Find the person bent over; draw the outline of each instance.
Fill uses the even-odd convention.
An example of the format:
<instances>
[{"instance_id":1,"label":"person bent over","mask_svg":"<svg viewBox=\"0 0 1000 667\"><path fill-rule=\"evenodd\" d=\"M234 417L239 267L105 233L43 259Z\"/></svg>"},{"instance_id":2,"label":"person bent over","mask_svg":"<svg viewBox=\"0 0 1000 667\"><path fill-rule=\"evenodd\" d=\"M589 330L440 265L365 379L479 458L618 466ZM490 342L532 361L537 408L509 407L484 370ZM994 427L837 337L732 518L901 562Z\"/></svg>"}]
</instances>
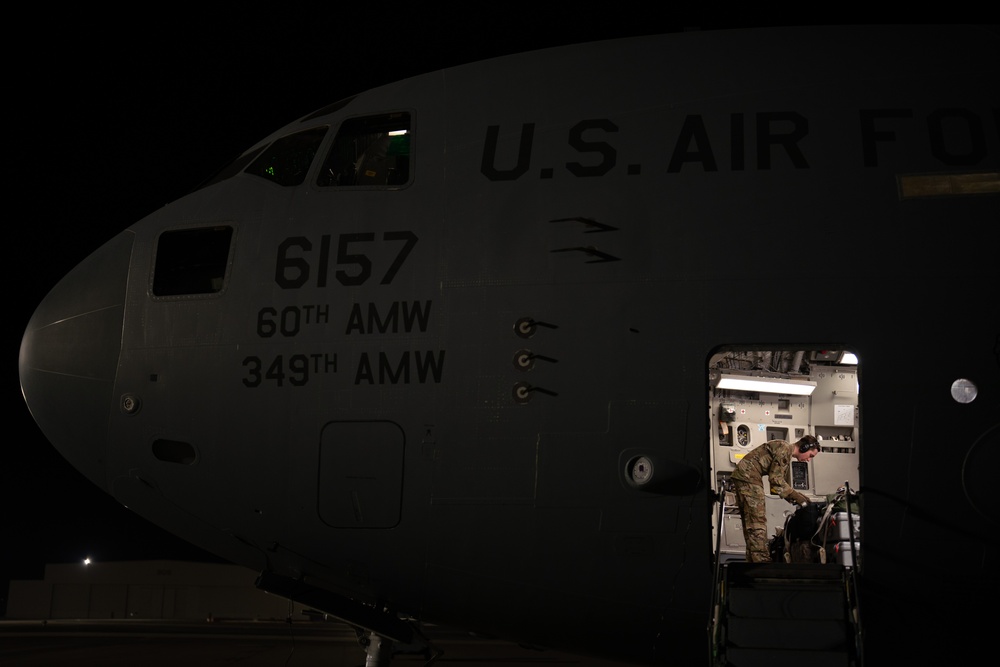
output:
<instances>
[{"instance_id":1,"label":"person bent over","mask_svg":"<svg viewBox=\"0 0 1000 667\"><path fill-rule=\"evenodd\" d=\"M808 503L808 497L793 489L789 483L789 468L792 458L807 463L819 453L819 443L815 437L806 435L794 443L778 439L769 441L759 446L743 457L732 474L737 502L741 515L746 546L746 561L751 562L771 562L767 536L767 524L763 476L768 476L771 492L793 504Z\"/></svg>"}]
</instances>

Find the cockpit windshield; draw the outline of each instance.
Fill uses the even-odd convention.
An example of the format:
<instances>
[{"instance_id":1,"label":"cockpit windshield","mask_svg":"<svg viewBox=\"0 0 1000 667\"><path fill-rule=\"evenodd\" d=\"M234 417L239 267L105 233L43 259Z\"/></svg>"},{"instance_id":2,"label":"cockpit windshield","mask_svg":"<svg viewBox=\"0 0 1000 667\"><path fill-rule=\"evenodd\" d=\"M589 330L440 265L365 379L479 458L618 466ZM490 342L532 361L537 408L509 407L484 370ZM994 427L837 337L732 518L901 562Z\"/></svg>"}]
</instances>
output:
<instances>
[{"instance_id":1,"label":"cockpit windshield","mask_svg":"<svg viewBox=\"0 0 1000 667\"><path fill-rule=\"evenodd\" d=\"M262 177L283 186L295 186L303 183L321 142L327 131L328 126L321 126L286 136L273 142L245 169L246 173Z\"/></svg>"},{"instance_id":2,"label":"cockpit windshield","mask_svg":"<svg viewBox=\"0 0 1000 667\"><path fill-rule=\"evenodd\" d=\"M409 112L393 112L384 114L346 119L341 125L319 172L316 183L320 187L377 187L395 189L408 183L410 179L411 155L411 118ZM238 158L201 187L205 187L243 173L260 177L284 187L294 187L304 183L312 163L329 129L326 124L284 136L265 146Z\"/></svg>"},{"instance_id":3,"label":"cockpit windshield","mask_svg":"<svg viewBox=\"0 0 1000 667\"><path fill-rule=\"evenodd\" d=\"M321 169L317 183L320 187L341 186L401 186L409 181L411 148L410 114L405 112L387 114L348 119L343 122Z\"/></svg>"}]
</instances>

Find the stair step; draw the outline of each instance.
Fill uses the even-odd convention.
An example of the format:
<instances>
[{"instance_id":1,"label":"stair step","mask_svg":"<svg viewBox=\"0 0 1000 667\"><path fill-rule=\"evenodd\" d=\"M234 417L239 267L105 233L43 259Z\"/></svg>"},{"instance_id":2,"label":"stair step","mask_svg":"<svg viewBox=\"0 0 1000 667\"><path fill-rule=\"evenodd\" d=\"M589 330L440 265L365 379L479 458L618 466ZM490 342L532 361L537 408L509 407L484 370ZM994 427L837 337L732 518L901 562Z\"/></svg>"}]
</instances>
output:
<instances>
[{"instance_id":1,"label":"stair step","mask_svg":"<svg viewBox=\"0 0 1000 667\"><path fill-rule=\"evenodd\" d=\"M750 563L733 561L723 566L724 604L721 621L723 627L719 647L728 667L779 667L786 665L797 667L857 667L853 655L855 647L846 594L848 570L837 564L791 563Z\"/></svg>"},{"instance_id":2,"label":"stair step","mask_svg":"<svg viewBox=\"0 0 1000 667\"><path fill-rule=\"evenodd\" d=\"M726 620L725 640L728 646L747 648L821 651L847 651L848 644L847 621L841 621L791 618L779 621L769 618L749 618L730 616Z\"/></svg>"},{"instance_id":3,"label":"stair step","mask_svg":"<svg viewBox=\"0 0 1000 667\"><path fill-rule=\"evenodd\" d=\"M844 578L844 567L836 564L757 563L733 562L726 565L726 578L731 587L736 587L792 581L809 585L824 585L842 582Z\"/></svg>"},{"instance_id":4,"label":"stair step","mask_svg":"<svg viewBox=\"0 0 1000 667\"><path fill-rule=\"evenodd\" d=\"M732 589L728 595L728 611L732 616L779 619L789 618L843 620L845 616L845 603L843 590L837 588L818 590L805 590L797 588L751 589Z\"/></svg>"},{"instance_id":5,"label":"stair step","mask_svg":"<svg viewBox=\"0 0 1000 667\"><path fill-rule=\"evenodd\" d=\"M733 667L848 667L852 664L846 652L832 651L813 651L730 648L726 654L726 665Z\"/></svg>"}]
</instances>

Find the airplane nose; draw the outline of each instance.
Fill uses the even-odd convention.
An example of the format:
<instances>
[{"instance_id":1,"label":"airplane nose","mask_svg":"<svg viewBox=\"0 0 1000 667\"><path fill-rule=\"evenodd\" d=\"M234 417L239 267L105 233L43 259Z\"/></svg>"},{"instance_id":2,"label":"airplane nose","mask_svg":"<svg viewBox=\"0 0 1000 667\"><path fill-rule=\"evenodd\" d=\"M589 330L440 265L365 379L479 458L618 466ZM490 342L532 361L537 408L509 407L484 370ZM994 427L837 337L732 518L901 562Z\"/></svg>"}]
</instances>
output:
<instances>
[{"instance_id":1,"label":"airplane nose","mask_svg":"<svg viewBox=\"0 0 1000 667\"><path fill-rule=\"evenodd\" d=\"M134 235L128 230L112 239L79 264L48 293L30 319L22 338L19 356L19 371L22 393L32 416L47 439L71 464L101 488L107 488L104 463L109 417L117 405L113 393L121 341L127 281Z\"/></svg>"}]
</instances>

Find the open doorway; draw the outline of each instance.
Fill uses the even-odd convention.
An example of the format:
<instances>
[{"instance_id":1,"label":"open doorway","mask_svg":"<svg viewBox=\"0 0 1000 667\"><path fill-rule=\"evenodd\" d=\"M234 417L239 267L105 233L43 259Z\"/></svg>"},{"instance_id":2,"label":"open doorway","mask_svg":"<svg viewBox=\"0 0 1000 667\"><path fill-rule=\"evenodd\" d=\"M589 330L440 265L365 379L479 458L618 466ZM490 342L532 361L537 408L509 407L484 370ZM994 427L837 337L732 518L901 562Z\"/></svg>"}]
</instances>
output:
<instances>
[{"instance_id":1,"label":"open doorway","mask_svg":"<svg viewBox=\"0 0 1000 667\"><path fill-rule=\"evenodd\" d=\"M710 433L709 441L710 481L721 502L713 512L714 547L720 562L744 560L746 548L739 511L727 480L743 457L770 440L794 441L808 434L818 438L821 453L808 462L791 461L788 484L820 507L831 506L845 487L857 492L861 481L861 454L859 361L855 353L842 348L768 349L757 346L730 346L716 350L710 357L707 370L709 393L708 402ZM781 534L795 507L777 496L766 493L768 538ZM824 553L826 559L850 559L857 549L839 553L836 532L821 537L835 553ZM860 511L855 521L855 546L859 547Z\"/></svg>"}]
</instances>

